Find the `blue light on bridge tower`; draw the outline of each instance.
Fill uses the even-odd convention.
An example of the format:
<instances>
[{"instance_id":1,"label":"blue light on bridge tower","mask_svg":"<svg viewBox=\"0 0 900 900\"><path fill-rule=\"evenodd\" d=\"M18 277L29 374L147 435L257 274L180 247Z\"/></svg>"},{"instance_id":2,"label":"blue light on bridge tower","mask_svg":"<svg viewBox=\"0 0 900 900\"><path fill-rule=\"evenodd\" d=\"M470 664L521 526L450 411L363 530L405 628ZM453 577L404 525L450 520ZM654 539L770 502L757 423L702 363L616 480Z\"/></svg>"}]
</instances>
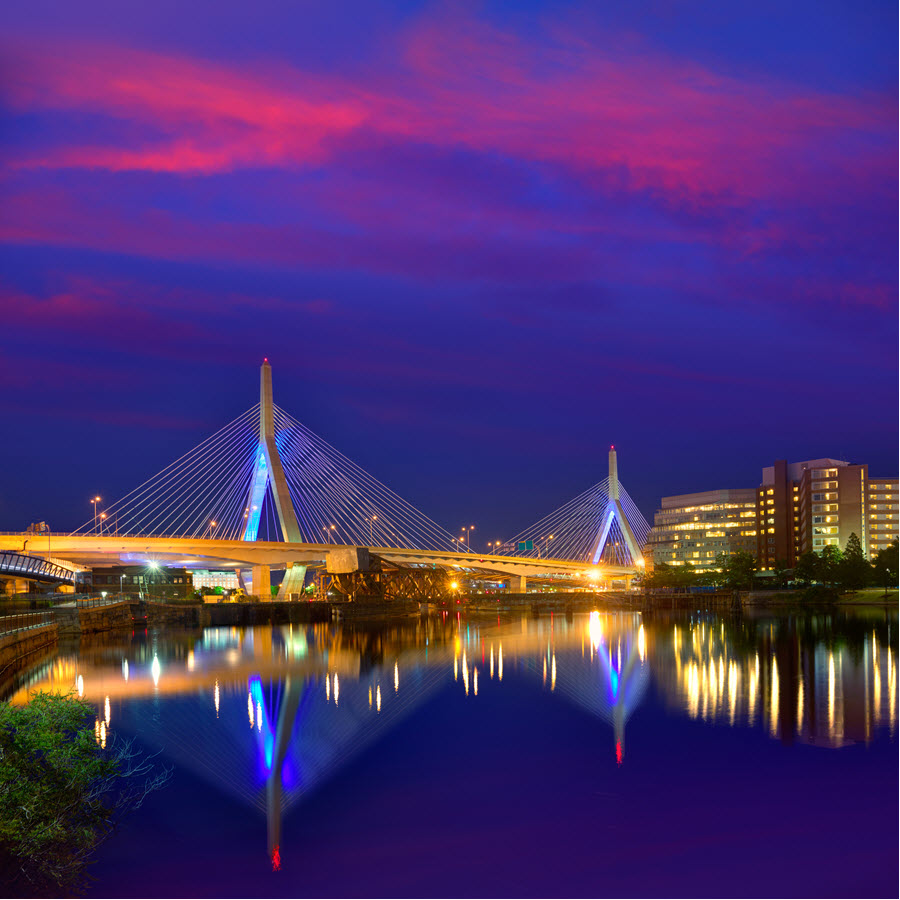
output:
<instances>
[{"instance_id":1,"label":"blue light on bridge tower","mask_svg":"<svg viewBox=\"0 0 900 900\"><path fill-rule=\"evenodd\" d=\"M595 565L598 563L605 547L611 528L613 522L616 517L616 510L614 506L610 505L601 530L591 562Z\"/></svg>"},{"instance_id":2,"label":"blue light on bridge tower","mask_svg":"<svg viewBox=\"0 0 900 900\"><path fill-rule=\"evenodd\" d=\"M271 489L276 514L282 533L283 540L290 542L302 542L302 537L290 492L282 464L275 434L271 368L266 358L261 368L259 438L253 477L246 513L246 524L242 540L253 541L257 539L263 504L267 489Z\"/></svg>"},{"instance_id":3,"label":"blue light on bridge tower","mask_svg":"<svg viewBox=\"0 0 900 900\"><path fill-rule=\"evenodd\" d=\"M269 468L267 463L264 445L260 444L257 452L254 475L246 515L247 521L242 540L249 541L256 541L258 532L263 503L269 479Z\"/></svg>"}]
</instances>

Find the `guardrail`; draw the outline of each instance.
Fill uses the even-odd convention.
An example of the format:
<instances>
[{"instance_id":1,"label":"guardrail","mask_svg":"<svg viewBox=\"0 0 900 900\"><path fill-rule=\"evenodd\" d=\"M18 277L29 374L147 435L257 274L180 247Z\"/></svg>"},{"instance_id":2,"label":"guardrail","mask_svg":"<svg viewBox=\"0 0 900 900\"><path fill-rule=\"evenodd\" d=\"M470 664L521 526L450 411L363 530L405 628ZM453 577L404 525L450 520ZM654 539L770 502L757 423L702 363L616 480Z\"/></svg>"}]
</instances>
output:
<instances>
[{"instance_id":1,"label":"guardrail","mask_svg":"<svg viewBox=\"0 0 900 900\"><path fill-rule=\"evenodd\" d=\"M83 599L76 599L75 604L78 609L90 608L107 606L124 602L129 598L122 596L90 596Z\"/></svg>"},{"instance_id":2,"label":"guardrail","mask_svg":"<svg viewBox=\"0 0 900 900\"><path fill-rule=\"evenodd\" d=\"M10 614L0 616L0 636L31 629L42 627L53 623L54 619L53 614L49 612L30 612Z\"/></svg>"}]
</instances>

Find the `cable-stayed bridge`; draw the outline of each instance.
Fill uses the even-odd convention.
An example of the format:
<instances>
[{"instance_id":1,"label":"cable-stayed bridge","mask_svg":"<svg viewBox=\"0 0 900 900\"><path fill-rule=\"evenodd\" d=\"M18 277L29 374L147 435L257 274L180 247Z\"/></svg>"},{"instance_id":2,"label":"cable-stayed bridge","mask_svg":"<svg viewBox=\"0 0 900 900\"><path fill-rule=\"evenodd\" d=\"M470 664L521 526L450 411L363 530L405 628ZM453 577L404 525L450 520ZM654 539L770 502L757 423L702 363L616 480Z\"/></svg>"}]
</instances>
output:
<instances>
[{"instance_id":1,"label":"cable-stayed bridge","mask_svg":"<svg viewBox=\"0 0 900 900\"><path fill-rule=\"evenodd\" d=\"M271 368L267 360L262 365L258 403L72 532L52 537L54 557L93 567L123 564L246 569L247 592L269 598L271 568L285 570L278 596L284 599L301 592L309 564L323 565L339 594L433 599L448 593L448 573L505 580L513 591L525 591L526 579L629 579L644 565L641 552L650 527L618 481L616 452L610 448L608 477L487 555L475 552L274 403ZM24 535L0 535L0 549L19 549Z\"/></svg>"}]
</instances>

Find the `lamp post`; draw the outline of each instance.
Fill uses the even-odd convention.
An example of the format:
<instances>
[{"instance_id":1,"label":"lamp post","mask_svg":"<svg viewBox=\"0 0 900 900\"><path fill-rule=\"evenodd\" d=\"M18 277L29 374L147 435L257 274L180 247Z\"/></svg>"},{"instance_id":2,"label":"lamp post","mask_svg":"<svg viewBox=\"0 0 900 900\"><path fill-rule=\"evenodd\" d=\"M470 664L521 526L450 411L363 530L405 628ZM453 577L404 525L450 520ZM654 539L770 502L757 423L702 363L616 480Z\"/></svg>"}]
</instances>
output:
<instances>
[{"instance_id":1,"label":"lamp post","mask_svg":"<svg viewBox=\"0 0 900 900\"><path fill-rule=\"evenodd\" d=\"M100 496L96 496L89 501L93 504L94 510L94 533L98 532L97 531L97 503L102 499Z\"/></svg>"},{"instance_id":2,"label":"lamp post","mask_svg":"<svg viewBox=\"0 0 900 900\"><path fill-rule=\"evenodd\" d=\"M49 562L51 555L50 538L51 534L50 529L46 522L41 522L38 528L39 533L47 532L48 538L48 547L47 558Z\"/></svg>"},{"instance_id":3,"label":"lamp post","mask_svg":"<svg viewBox=\"0 0 900 900\"><path fill-rule=\"evenodd\" d=\"M207 530L207 538L212 538L212 529L217 526L217 522L213 520L210 520Z\"/></svg>"},{"instance_id":4,"label":"lamp post","mask_svg":"<svg viewBox=\"0 0 900 900\"><path fill-rule=\"evenodd\" d=\"M107 517L107 513L100 513L100 532L102 535L104 523Z\"/></svg>"},{"instance_id":5,"label":"lamp post","mask_svg":"<svg viewBox=\"0 0 900 900\"><path fill-rule=\"evenodd\" d=\"M470 535L472 530L475 530L475 526L462 526L461 529L464 535L467 552L471 552L470 547Z\"/></svg>"},{"instance_id":6,"label":"lamp post","mask_svg":"<svg viewBox=\"0 0 900 900\"><path fill-rule=\"evenodd\" d=\"M373 546L373 524L377 519L377 515L373 515L369 518L370 530L370 546Z\"/></svg>"},{"instance_id":7,"label":"lamp post","mask_svg":"<svg viewBox=\"0 0 900 900\"><path fill-rule=\"evenodd\" d=\"M147 583L148 585L147 590L148 600L152 600L152 573L159 569L159 564L152 561L148 563L148 573Z\"/></svg>"}]
</instances>

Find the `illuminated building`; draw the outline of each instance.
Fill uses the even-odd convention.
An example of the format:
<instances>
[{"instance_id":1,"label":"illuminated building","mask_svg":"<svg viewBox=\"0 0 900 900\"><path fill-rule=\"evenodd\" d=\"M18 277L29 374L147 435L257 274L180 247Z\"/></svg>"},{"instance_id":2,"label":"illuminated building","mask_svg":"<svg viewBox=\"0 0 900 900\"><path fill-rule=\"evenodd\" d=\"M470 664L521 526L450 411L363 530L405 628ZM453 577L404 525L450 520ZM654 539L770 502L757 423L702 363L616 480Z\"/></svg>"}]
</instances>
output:
<instances>
[{"instance_id":1,"label":"illuminated building","mask_svg":"<svg viewBox=\"0 0 900 900\"><path fill-rule=\"evenodd\" d=\"M652 553L654 565L665 564L676 566L690 565L699 570L716 569L716 555L743 551L755 554L757 545L755 504L756 494L753 488L742 489L724 489L661 498L661 507L654 516L654 524L648 539L648 548Z\"/></svg>"},{"instance_id":2,"label":"illuminated building","mask_svg":"<svg viewBox=\"0 0 900 900\"><path fill-rule=\"evenodd\" d=\"M869 476L867 501L868 551L869 558L874 558L880 550L885 549L900 536L898 512L898 492L900 485L896 476L892 478L877 478Z\"/></svg>"},{"instance_id":3,"label":"illuminated building","mask_svg":"<svg viewBox=\"0 0 900 900\"><path fill-rule=\"evenodd\" d=\"M853 464L840 460L823 458L790 464L781 459L762 470L762 484L757 490L757 556L761 569L772 569L778 560L792 567L801 555L810 551L820 553L827 545L845 549L851 533L858 535L865 557L872 558L898 536L897 478L869 478L867 464Z\"/></svg>"},{"instance_id":4,"label":"illuminated building","mask_svg":"<svg viewBox=\"0 0 900 900\"><path fill-rule=\"evenodd\" d=\"M157 596L188 597L192 590L191 575L185 568L161 568L153 569L148 566L115 566L106 568L98 568L93 571L93 587L95 591L105 591L109 593L118 593L144 595L150 591Z\"/></svg>"},{"instance_id":5,"label":"illuminated building","mask_svg":"<svg viewBox=\"0 0 900 900\"><path fill-rule=\"evenodd\" d=\"M746 551L756 556L760 571L773 570L778 562L791 569L802 554L812 551L820 554L829 544L845 550L851 533L858 535L863 553L870 560L900 536L898 511L900 488L897 477L869 477L867 464L854 464L829 457L792 463L782 460L762 469L761 485L756 489L726 489L663 497L646 545L654 565L691 566L700 571L714 569L717 555Z\"/></svg>"},{"instance_id":6,"label":"illuminated building","mask_svg":"<svg viewBox=\"0 0 900 900\"><path fill-rule=\"evenodd\" d=\"M219 587L226 591L236 590L241 587L238 574L235 570L215 570L197 569L192 571L192 583L195 590L206 588L211 590Z\"/></svg>"}]
</instances>

